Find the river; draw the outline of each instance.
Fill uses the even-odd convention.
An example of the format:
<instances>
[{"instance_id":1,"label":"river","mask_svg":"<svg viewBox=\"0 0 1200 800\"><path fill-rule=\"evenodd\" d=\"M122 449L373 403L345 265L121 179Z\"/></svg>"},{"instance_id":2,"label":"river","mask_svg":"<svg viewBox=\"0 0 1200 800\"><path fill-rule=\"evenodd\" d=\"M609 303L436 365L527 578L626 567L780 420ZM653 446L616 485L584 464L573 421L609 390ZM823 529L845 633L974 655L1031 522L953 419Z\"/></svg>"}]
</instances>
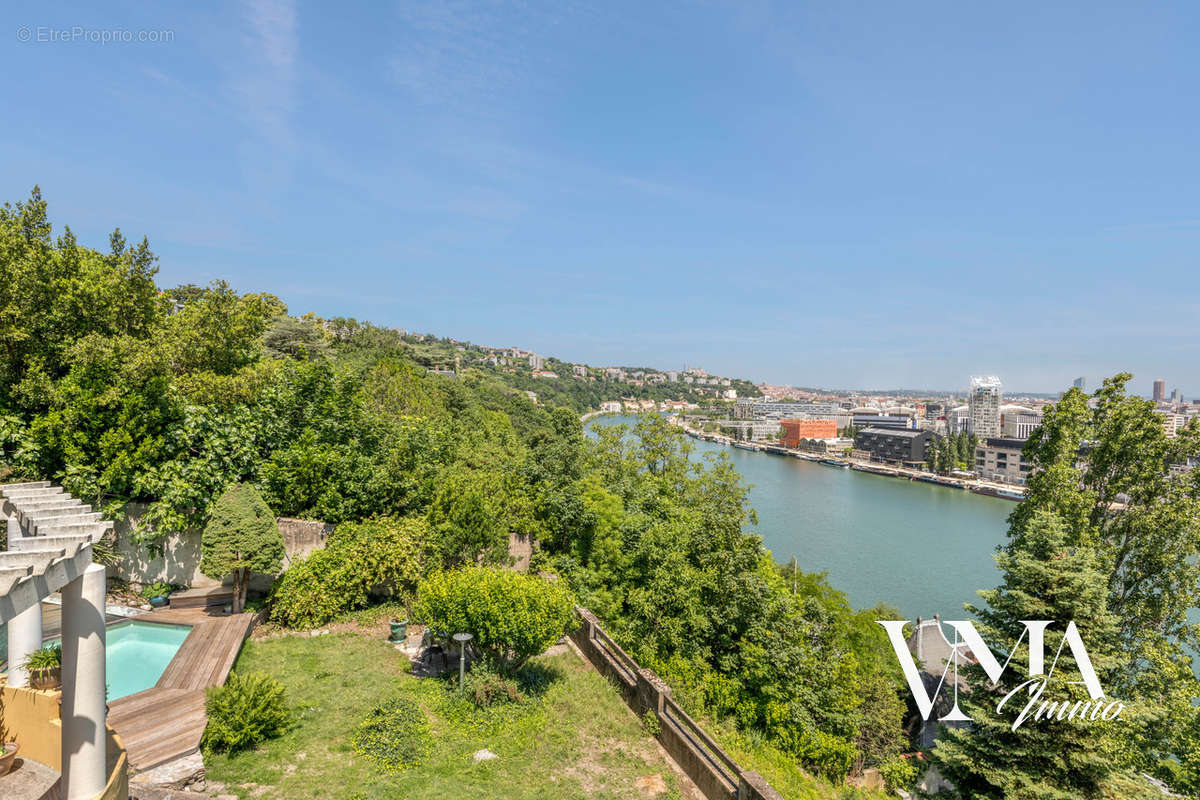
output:
<instances>
[{"instance_id":1,"label":"river","mask_svg":"<svg viewBox=\"0 0 1200 800\"><path fill-rule=\"evenodd\" d=\"M977 495L971 492L821 465L787 456L743 450L692 439L696 458L708 452L725 452L750 487L750 501L759 518L753 529L780 562L787 562L794 554L802 571L827 572L830 583L845 594L855 608L867 608L884 601L909 618L939 614L960 619L963 603L977 601L976 590L995 587L1000 577L993 558L994 549L1005 540L1006 518L1015 506L1013 501ZM589 423L597 426L634 422L634 417L606 415Z\"/></svg>"}]
</instances>

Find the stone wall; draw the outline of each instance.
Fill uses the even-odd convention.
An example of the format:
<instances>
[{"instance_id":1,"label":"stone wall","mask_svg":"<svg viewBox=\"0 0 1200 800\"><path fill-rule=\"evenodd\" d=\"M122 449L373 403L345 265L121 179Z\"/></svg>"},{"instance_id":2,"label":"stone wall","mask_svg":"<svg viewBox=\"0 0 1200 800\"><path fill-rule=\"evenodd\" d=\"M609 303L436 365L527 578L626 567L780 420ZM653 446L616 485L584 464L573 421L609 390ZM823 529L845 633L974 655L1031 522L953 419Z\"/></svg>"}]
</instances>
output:
<instances>
[{"instance_id":1,"label":"stone wall","mask_svg":"<svg viewBox=\"0 0 1200 800\"><path fill-rule=\"evenodd\" d=\"M189 530L168 534L163 543L162 554L154 556L148 548L135 542L131 531L145 513L145 505L131 503L127 508L126 520L116 522L118 565L109 568L109 575L137 584L149 584L160 580L172 584L196 587L214 586L219 582L202 575L199 569L201 557L201 530ZM284 571L296 561L325 546L326 541L334 526L326 522L281 518L277 522L285 544ZM253 591L267 591L274 579L269 575L252 575L250 587Z\"/></svg>"},{"instance_id":2,"label":"stone wall","mask_svg":"<svg viewBox=\"0 0 1200 800\"><path fill-rule=\"evenodd\" d=\"M335 527L331 523L279 517L277 523L284 540L285 550L282 571L286 571L291 565L317 550L324 549L328 537ZM268 591L275 580L275 576L259 575L251 575L250 590L264 593Z\"/></svg>"},{"instance_id":3,"label":"stone wall","mask_svg":"<svg viewBox=\"0 0 1200 800\"><path fill-rule=\"evenodd\" d=\"M673 701L670 687L651 670L641 668L604 630L591 612L582 608L577 610L582 623L570 636L573 642L595 669L614 683L631 709L640 717L653 712L659 721L658 741L670 756L693 781L708 800L784 800L757 772L741 769L699 725Z\"/></svg>"}]
</instances>

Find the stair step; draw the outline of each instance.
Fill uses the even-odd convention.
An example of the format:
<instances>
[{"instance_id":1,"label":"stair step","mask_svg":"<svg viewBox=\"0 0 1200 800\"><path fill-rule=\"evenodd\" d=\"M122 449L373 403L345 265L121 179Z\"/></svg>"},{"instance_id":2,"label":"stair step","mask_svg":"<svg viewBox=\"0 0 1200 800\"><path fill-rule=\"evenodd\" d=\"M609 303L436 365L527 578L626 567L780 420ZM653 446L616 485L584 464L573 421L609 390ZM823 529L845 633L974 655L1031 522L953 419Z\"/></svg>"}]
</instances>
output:
<instances>
[{"instance_id":1,"label":"stair step","mask_svg":"<svg viewBox=\"0 0 1200 800\"><path fill-rule=\"evenodd\" d=\"M7 489L0 491L5 497L11 500L24 500L55 497L71 497L60 487L42 487L38 488L29 488Z\"/></svg>"},{"instance_id":2,"label":"stair step","mask_svg":"<svg viewBox=\"0 0 1200 800\"><path fill-rule=\"evenodd\" d=\"M37 516L25 519L29 526L36 528L47 526L73 524L78 524L101 521L103 515L98 512L81 512L58 513L48 516Z\"/></svg>"},{"instance_id":3,"label":"stair step","mask_svg":"<svg viewBox=\"0 0 1200 800\"><path fill-rule=\"evenodd\" d=\"M0 596L7 595L10 590L22 579L33 574L32 566L20 566L0 567Z\"/></svg>"},{"instance_id":4,"label":"stair step","mask_svg":"<svg viewBox=\"0 0 1200 800\"><path fill-rule=\"evenodd\" d=\"M62 535L76 535L91 534L95 539L99 539L108 531L113 529L114 523L109 520L97 520L99 521L76 523L53 523L48 525L41 523L36 524L33 536L28 538L38 538Z\"/></svg>"},{"instance_id":5,"label":"stair step","mask_svg":"<svg viewBox=\"0 0 1200 800\"><path fill-rule=\"evenodd\" d=\"M64 512L79 509L91 510L90 506L77 499L61 500L49 502L25 503L15 502L14 504L22 517L29 517L37 515L43 515L47 512L60 511Z\"/></svg>"},{"instance_id":6,"label":"stair step","mask_svg":"<svg viewBox=\"0 0 1200 800\"><path fill-rule=\"evenodd\" d=\"M15 567L32 567L32 575L42 575L51 563L61 558L66 554L63 548L47 549L0 552L0 569Z\"/></svg>"},{"instance_id":7,"label":"stair step","mask_svg":"<svg viewBox=\"0 0 1200 800\"><path fill-rule=\"evenodd\" d=\"M82 545L94 542L96 537L89 533L70 535L57 535L26 537L15 538L9 542L10 551L17 552L25 552L57 548L63 548L64 556L68 558L74 557Z\"/></svg>"}]
</instances>

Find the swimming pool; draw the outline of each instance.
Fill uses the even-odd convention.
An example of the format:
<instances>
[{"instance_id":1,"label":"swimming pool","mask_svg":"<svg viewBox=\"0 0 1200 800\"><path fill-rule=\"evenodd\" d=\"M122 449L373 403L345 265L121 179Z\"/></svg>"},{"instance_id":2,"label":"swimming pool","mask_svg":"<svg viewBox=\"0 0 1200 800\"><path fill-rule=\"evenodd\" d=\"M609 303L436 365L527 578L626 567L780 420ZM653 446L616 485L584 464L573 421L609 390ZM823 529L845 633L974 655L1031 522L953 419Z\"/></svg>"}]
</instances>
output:
<instances>
[{"instance_id":1,"label":"swimming pool","mask_svg":"<svg viewBox=\"0 0 1200 800\"><path fill-rule=\"evenodd\" d=\"M106 668L107 700L113 700L151 688L155 685L191 630L191 626L150 623L132 620L109 625L106 629ZM44 644L59 643L57 638Z\"/></svg>"},{"instance_id":2,"label":"swimming pool","mask_svg":"<svg viewBox=\"0 0 1200 800\"><path fill-rule=\"evenodd\" d=\"M153 687L191 631L191 626L139 622L132 620L107 627L106 664L107 699L111 701Z\"/></svg>"}]
</instances>

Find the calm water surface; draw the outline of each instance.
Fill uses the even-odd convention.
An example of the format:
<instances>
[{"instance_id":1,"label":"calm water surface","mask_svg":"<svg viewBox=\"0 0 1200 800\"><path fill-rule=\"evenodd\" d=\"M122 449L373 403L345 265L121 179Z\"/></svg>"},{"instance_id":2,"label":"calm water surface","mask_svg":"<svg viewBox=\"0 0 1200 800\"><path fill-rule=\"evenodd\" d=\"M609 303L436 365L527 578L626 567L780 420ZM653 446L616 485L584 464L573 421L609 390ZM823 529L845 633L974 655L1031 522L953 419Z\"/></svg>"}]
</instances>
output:
<instances>
[{"instance_id":1,"label":"calm water surface","mask_svg":"<svg viewBox=\"0 0 1200 800\"><path fill-rule=\"evenodd\" d=\"M845 593L854 607L865 608L884 602L899 608L906 617L931 616L935 612L958 619L963 603L975 601L977 589L995 587L1000 577L992 558L995 548L1005 540L1006 518L1016 505L1012 502L939 486L829 467L791 457L743 450L692 439L697 457L710 452L725 452L751 488L750 501L759 516L755 531L781 563L795 556L802 571L827 571L831 585ZM601 416L591 424L608 425L634 422L633 417Z\"/></svg>"}]
</instances>

